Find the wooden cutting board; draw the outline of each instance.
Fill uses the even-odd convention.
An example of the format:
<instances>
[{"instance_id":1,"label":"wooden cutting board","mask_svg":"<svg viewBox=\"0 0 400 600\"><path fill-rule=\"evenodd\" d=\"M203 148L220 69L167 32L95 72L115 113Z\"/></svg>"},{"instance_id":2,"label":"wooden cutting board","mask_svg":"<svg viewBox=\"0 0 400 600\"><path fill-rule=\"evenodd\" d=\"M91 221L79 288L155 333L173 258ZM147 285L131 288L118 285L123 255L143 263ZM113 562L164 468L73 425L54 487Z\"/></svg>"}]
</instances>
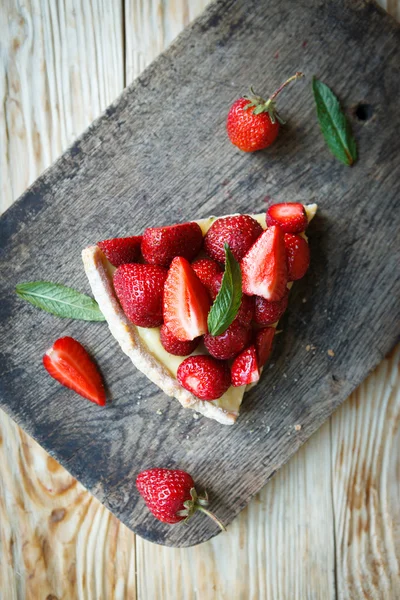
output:
<instances>
[{"instance_id":1,"label":"wooden cutting board","mask_svg":"<svg viewBox=\"0 0 400 600\"><path fill-rule=\"evenodd\" d=\"M393 346L399 330L399 177L399 93L400 31L395 22L371 3L305 0L300 3L222 0L211 6L91 127L0 220L0 405L130 528L148 540L176 547L203 542L219 532L209 520L196 516L187 527L159 524L148 512L135 489L136 473L149 466L180 467L192 473L200 489L207 488L215 511L227 525L259 489L339 405ZM237 425L228 428L183 410L177 401L169 399L134 368L108 332L107 324L60 320L21 302L12 291L18 282L42 279L57 281L89 293L80 258L81 248L103 238L141 233L145 227L234 212L262 212L267 201L317 201L321 210L309 230L313 264L306 278L295 285L270 364L258 386L247 395ZM251 85L269 93L297 69L308 75L281 98L280 107L288 122L272 149L251 155L241 153L228 143L224 122L230 103ZM72 335L86 345L97 358L107 382L111 403L104 409L90 404L50 380L40 363L46 348L60 335ZM330 85L343 101L356 136L360 159L352 169L337 162L328 152L317 125L310 84L313 73Z\"/></svg>"}]
</instances>

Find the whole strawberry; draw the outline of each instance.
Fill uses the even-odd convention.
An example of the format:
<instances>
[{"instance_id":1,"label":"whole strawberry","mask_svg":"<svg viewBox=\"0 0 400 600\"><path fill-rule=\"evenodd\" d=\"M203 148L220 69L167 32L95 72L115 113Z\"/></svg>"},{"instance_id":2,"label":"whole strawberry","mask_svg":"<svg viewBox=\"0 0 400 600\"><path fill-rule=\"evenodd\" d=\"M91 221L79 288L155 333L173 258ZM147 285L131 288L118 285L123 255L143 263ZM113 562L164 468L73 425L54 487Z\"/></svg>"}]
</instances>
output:
<instances>
[{"instance_id":1,"label":"whole strawberry","mask_svg":"<svg viewBox=\"0 0 400 600\"><path fill-rule=\"evenodd\" d=\"M280 124L284 124L276 109L275 99L282 90L291 82L303 76L304 75L298 72L283 84L266 100L254 93L253 89L251 89L252 95L249 97L242 97L235 101L231 107L228 114L226 126L228 135L232 143L242 151L249 152L265 149L273 143L279 132Z\"/></svg>"},{"instance_id":2,"label":"whole strawberry","mask_svg":"<svg viewBox=\"0 0 400 600\"><path fill-rule=\"evenodd\" d=\"M154 516L159 520L166 523L173 524L189 519L197 510L203 512L212 518L219 526L223 531L225 528L215 516L206 509L209 503L206 491L203 496L198 496L195 487L193 479L189 474L184 471L159 468L153 468L141 472L136 479L136 485L140 494L144 499L147 506Z\"/></svg>"}]
</instances>

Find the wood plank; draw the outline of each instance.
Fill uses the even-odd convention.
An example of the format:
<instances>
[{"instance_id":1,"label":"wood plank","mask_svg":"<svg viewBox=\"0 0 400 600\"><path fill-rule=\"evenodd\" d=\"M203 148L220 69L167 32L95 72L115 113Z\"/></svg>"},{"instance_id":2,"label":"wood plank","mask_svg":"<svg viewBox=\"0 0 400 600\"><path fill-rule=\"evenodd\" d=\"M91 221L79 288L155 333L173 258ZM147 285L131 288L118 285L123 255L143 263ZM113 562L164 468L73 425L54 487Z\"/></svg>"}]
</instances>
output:
<instances>
[{"instance_id":1,"label":"wood plank","mask_svg":"<svg viewBox=\"0 0 400 600\"><path fill-rule=\"evenodd\" d=\"M229 191L241 211L240 201L257 209L267 191L278 201L300 189L307 196L320 189L325 217L314 225L315 248L322 239L329 249L326 255L315 253L314 271L306 283L310 287L315 277L311 301L302 307L300 286L276 354L276 367L268 377L268 387L279 384L275 394L265 400L265 388L258 386L247 401L248 420L243 418L231 432L206 422L193 432L193 420L182 414L178 406L168 405L168 418L159 423L157 408L165 408L165 401L136 373L127 373L102 325L68 324L71 335L78 335L96 354L114 393L114 404L100 415L95 407L65 401L61 389L49 399L22 393L29 377L30 388L47 393L41 374L28 366L34 364L38 346L60 332L60 324L36 313L36 347L31 346L27 322L32 322L28 306L15 314L16 298L6 295L1 311L9 311L8 329L19 342L18 359L25 365L15 386L15 348L9 348L4 376L7 390L13 378L13 396L7 396L7 408L48 448L57 446L57 456L126 522L148 538L173 544L200 542L216 532L203 522L194 520L184 539L180 528L169 529L154 523L140 503L135 501L134 474L154 459L187 467L201 484L209 486L210 464L218 470L212 479L216 507L228 522L256 490L287 459L358 383L396 337L386 315L396 314L384 285L393 287L394 256L385 254L385 246L365 244L367 223L368 231L385 227L385 236L395 238L396 222L376 223L378 218L392 213L397 181L388 162L380 163L381 148L397 144L393 127L381 128L378 117L367 125L353 121L361 154L368 152L368 160L358 162L356 169L344 169L324 153L324 144L316 127L301 129L300 115L291 117L307 144L297 153L292 138L288 147L284 134L276 146L280 161L270 162L266 182L262 155L249 164L247 156L226 153L226 139L222 134L228 93L221 82L213 81L213 112L210 116L204 83L217 59L220 74L231 83L234 75L237 87L244 86L250 72L263 88L267 86L265 67L254 63L253 54L246 53L249 29L256 47L266 43L264 56L271 56L268 79L277 78L283 66L272 59L273 36L285 14L284 23L293 33L284 62L298 61L300 32L316 51L305 58L312 72L333 72L331 84L340 92L346 105L352 101L347 90L361 89L377 107L383 102L382 89L371 72L367 83L358 71L360 55L353 51L349 56L345 71L337 65L338 53L326 51L333 44L337 50L338 40L331 40L332 22L347 49L348 36L363 47L368 41L378 48L377 61L386 58L378 73L390 73L396 60L398 29L370 5L335 2L317 6L310 0L302 7L301 20L288 8L266 17L265 4L217 4L120 98L105 115L21 201L30 207L29 226L24 229L24 243L38 260L33 264L21 255L18 241L21 234L14 216L21 210L21 202L2 221L3 231L12 238L8 262L21 265L15 276L36 277L44 269L40 262L43 232L39 224L47 217L51 200L51 218L57 223L58 240L63 239L63 258L46 264L47 273L80 288L84 285L76 249L104 234L104 222L121 233L134 213L138 231L153 221L154 206L161 205L166 222L193 217L194 207L202 212L226 212L229 204L219 188L230 177ZM193 100L199 118L183 123L175 107ZM217 464L225 458L235 435L235 470L221 471ZM359 199L350 229L345 215L349 204L343 190L352 190L352 196ZM318 168L303 169L306 152L317 150L324 157ZM362 327L373 307L374 318L380 325L371 345L366 338L371 329ZM277 426L266 439L259 416L264 409ZM169 119L157 119L154 89L164 89L163 115ZM377 286L371 286L371 277L360 265L379 266L379 299ZM88 447L96 454L100 436L107 456L88 464ZM336 340L334 361L327 353L335 331L328 329L340 321L340 336ZM146 434L157 444L137 444L138 427L142 427L144 418ZM228 506L223 503L223 490L228 484L235 488L234 501ZM385 98L385 118L398 119L398 112ZM297 436L287 436L287 430L301 419L302 430ZM305 106L301 118L311 123L312 104ZM298 373L308 373L300 379L294 398L289 395ZM205 204L203 180L210 178L210 193ZM143 397L137 403L127 402L133 389ZM310 341L318 346L314 357L305 352ZM184 145L189 138L199 151L188 153ZM160 142L160 134L175 148L173 154ZM49 238L48 253L56 257L57 249ZM380 198L382 213L368 200ZM318 28L310 17L318 7ZM291 98L299 100L302 88L299 85ZM191 64L182 48L190 44ZM77 229L76 211L85 216ZM152 118L144 119L143 105ZM151 203L142 201L151 194ZM210 444L213 435L219 444ZM317 51L322 43L326 52Z\"/></svg>"},{"instance_id":2,"label":"wood plank","mask_svg":"<svg viewBox=\"0 0 400 600\"><path fill-rule=\"evenodd\" d=\"M210 2L210 0L165 0L161 2L157 0L125 0L126 78L127 85L131 83L159 54L165 50L186 25L198 16Z\"/></svg>"},{"instance_id":3,"label":"wood plank","mask_svg":"<svg viewBox=\"0 0 400 600\"><path fill-rule=\"evenodd\" d=\"M400 345L356 391L345 405L332 418L333 501L335 520L337 575L339 598L378 600L390 600L400 597L400 513L399 508L400 476Z\"/></svg>"},{"instance_id":4,"label":"wood plank","mask_svg":"<svg viewBox=\"0 0 400 600\"><path fill-rule=\"evenodd\" d=\"M226 600L271 599L302 600L310 596L315 600L335 600L334 546L331 489L329 423L326 423L253 500L230 526L227 533L216 537L205 544L191 548L172 549L150 543L137 536L138 599L154 598L194 600L200 598ZM156 571L148 568L153 564L161 565Z\"/></svg>"},{"instance_id":5,"label":"wood plank","mask_svg":"<svg viewBox=\"0 0 400 600\"><path fill-rule=\"evenodd\" d=\"M124 76L122 26L122 4L97 0L90 2L56 3L34 0L21 5L11 2L0 5L0 21L2 25L2 59L0 65L0 136L1 176L0 211L5 209L100 113L123 88ZM135 536L4 413L0 412L0 598L7 600L47 598L81 598L103 597L113 599L135 598Z\"/></svg>"},{"instance_id":6,"label":"wood plank","mask_svg":"<svg viewBox=\"0 0 400 600\"><path fill-rule=\"evenodd\" d=\"M52 163L115 98L124 88L124 75L122 25L122 3L104 0L48 2L44 0L27 0L23 5L11 2L1 3L0 10L2 26L2 56L0 76L0 132L1 164L0 212L4 211L36 178L40 173Z\"/></svg>"}]
</instances>

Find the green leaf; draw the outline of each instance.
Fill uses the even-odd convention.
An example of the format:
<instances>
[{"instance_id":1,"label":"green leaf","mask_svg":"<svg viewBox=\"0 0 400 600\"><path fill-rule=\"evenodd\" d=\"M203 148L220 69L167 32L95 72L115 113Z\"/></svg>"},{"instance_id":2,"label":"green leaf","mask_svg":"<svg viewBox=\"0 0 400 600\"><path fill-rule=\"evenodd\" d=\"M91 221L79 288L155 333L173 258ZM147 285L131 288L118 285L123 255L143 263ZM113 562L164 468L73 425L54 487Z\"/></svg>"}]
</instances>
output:
<instances>
[{"instance_id":1,"label":"green leaf","mask_svg":"<svg viewBox=\"0 0 400 600\"><path fill-rule=\"evenodd\" d=\"M335 157L346 165L352 165L357 157L357 153L356 144L347 119L341 108L338 100L329 87L314 77L312 85L317 109L317 114L322 133L329 148Z\"/></svg>"},{"instance_id":2,"label":"green leaf","mask_svg":"<svg viewBox=\"0 0 400 600\"><path fill-rule=\"evenodd\" d=\"M225 244L225 254L226 258L225 265L225 269L220 290L212 306L208 316L208 329L210 334L215 336L223 333L235 319L241 303L242 295L242 279L240 266L234 257L228 245L229 244Z\"/></svg>"},{"instance_id":3,"label":"green leaf","mask_svg":"<svg viewBox=\"0 0 400 600\"><path fill-rule=\"evenodd\" d=\"M31 282L18 284L15 290L18 296L29 302L35 306L61 318L77 319L89 321L104 321L105 319L96 301L90 297L80 293L71 288L55 283L42 281Z\"/></svg>"}]
</instances>

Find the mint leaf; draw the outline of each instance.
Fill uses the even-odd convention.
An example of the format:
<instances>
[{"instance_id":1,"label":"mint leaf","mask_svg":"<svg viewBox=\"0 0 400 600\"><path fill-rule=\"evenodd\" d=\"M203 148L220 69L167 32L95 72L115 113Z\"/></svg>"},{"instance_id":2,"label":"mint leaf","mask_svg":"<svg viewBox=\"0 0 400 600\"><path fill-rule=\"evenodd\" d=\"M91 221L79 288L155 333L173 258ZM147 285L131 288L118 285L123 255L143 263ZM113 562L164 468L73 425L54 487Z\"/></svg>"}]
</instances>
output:
<instances>
[{"instance_id":1,"label":"mint leaf","mask_svg":"<svg viewBox=\"0 0 400 600\"><path fill-rule=\"evenodd\" d=\"M220 290L212 306L208 316L208 329L210 334L214 336L222 334L234 320L240 307L242 296L242 277L239 263L237 262L227 244L225 244L225 254L226 258L225 265L225 269Z\"/></svg>"},{"instance_id":2,"label":"mint leaf","mask_svg":"<svg viewBox=\"0 0 400 600\"><path fill-rule=\"evenodd\" d=\"M35 281L37 282L22 283L17 285L15 290L18 296L37 307L62 318L77 319L89 321L104 321L105 319L98 306L97 302L90 297L80 293L71 288L59 284L43 281Z\"/></svg>"},{"instance_id":3,"label":"mint leaf","mask_svg":"<svg viewBox=\"0 0 400 600\"><path fill-rule=\"evenodd\" d=\"M316 102L317 114L322 133L329 148L333 155L339 160L345 164L351 166L357 158L357 153L356 144L347 119L341 108L338 100L329 87L314 77L312 84L315 102Z\"/></svg>"}]
</instances>

